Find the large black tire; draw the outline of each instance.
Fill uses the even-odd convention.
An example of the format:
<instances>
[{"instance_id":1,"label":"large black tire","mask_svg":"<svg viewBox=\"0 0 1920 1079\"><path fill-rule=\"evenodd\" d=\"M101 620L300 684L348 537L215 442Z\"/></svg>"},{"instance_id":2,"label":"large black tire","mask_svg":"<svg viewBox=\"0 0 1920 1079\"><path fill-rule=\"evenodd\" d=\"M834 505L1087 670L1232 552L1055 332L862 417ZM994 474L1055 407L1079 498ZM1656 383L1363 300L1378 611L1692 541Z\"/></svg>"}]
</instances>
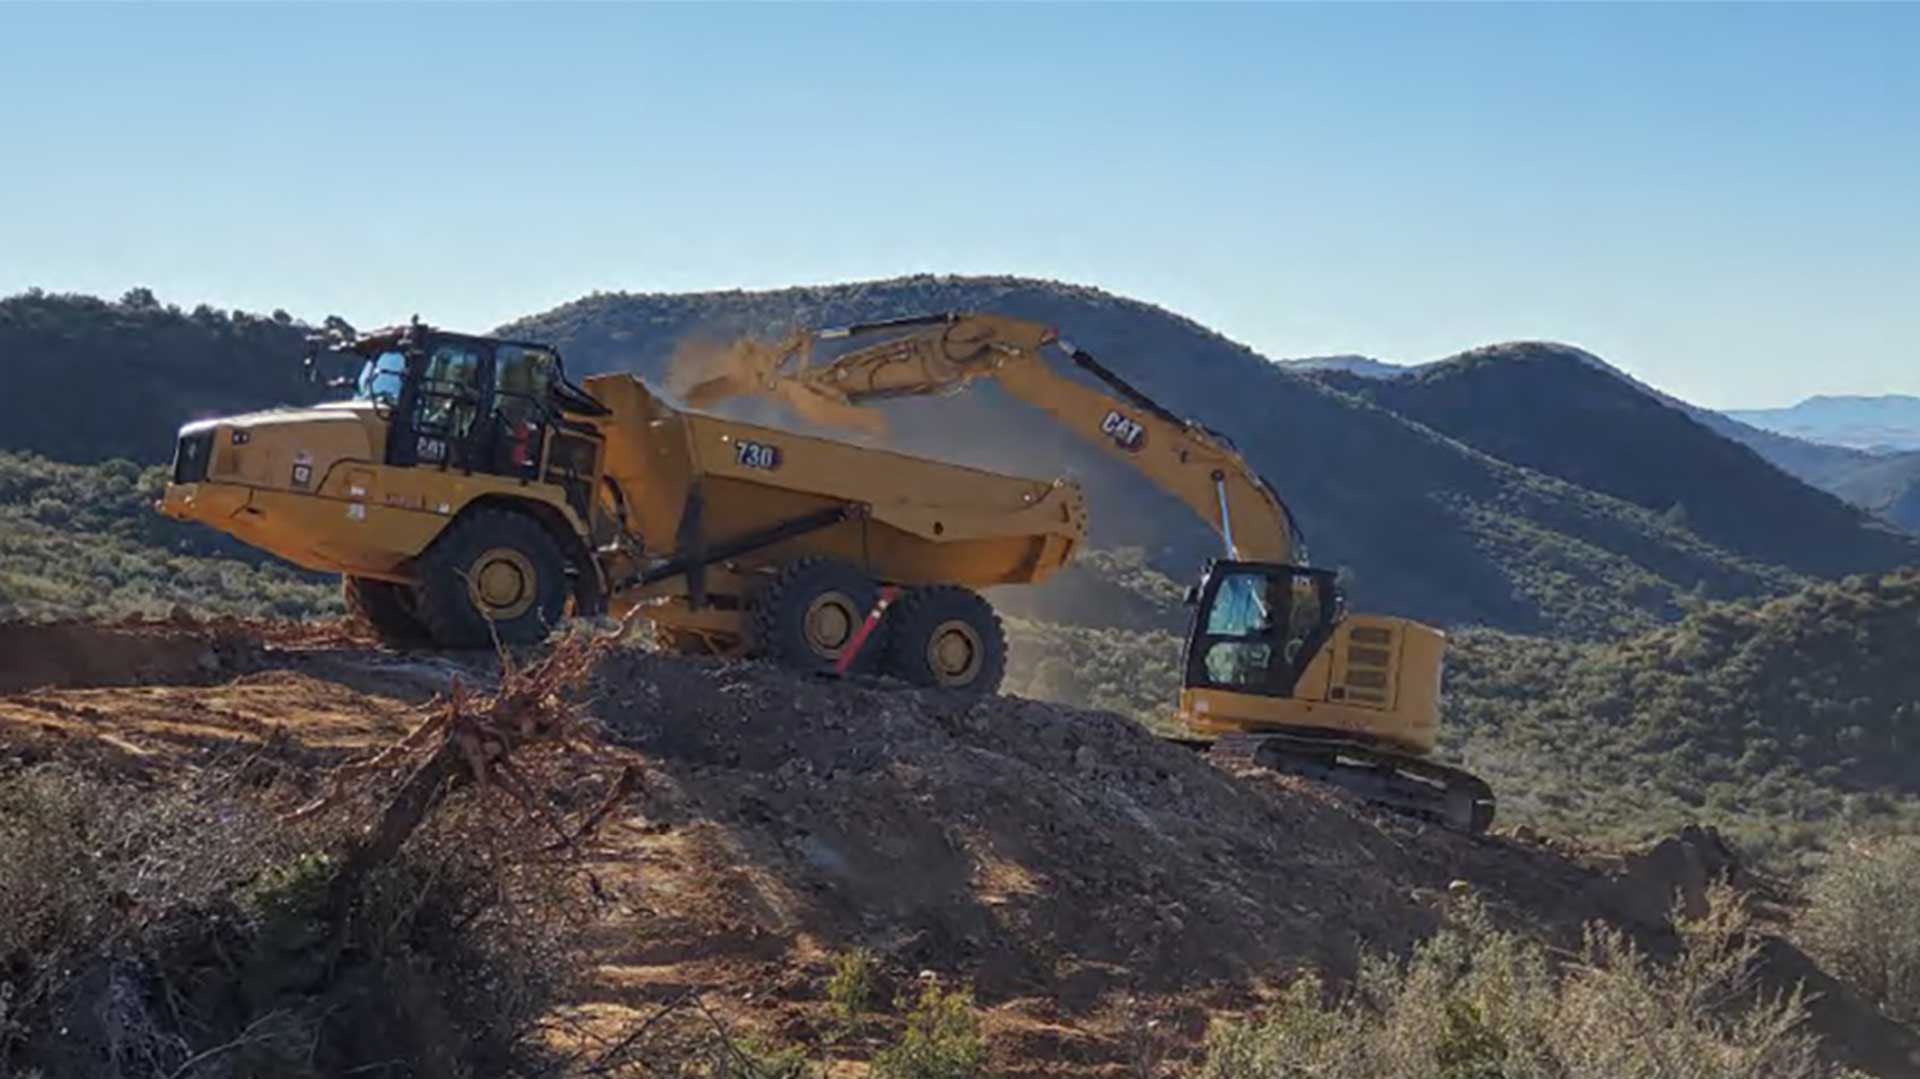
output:
<instances>
[{"instance_id":1,"label":"large black tire","mask_svg":"<svg viewBox=\"0 0 1920 1079\"><path fill-rule=\"evenodd\" d=\"M415 614L413 592L407 585L346 575L342 581L343 601L350 615L368 625L386 643L396 646L415 646L430 642L428 630Z\"/></svg>"},{"instance_id":2,"label":"large black tire","mask_svg":"<svg viewBox=\"0 0 1920 1079\"><path fill-rule=\"evenodd\" d=\"M815 557L798 560L783 569L754 596L751 614L753 652L791 668L809 672L831 672L879 600L879 586L853 565L835 559ZM876 670L885 651L884 618L863 644L850 669L862 673Z\"/></svg>"},{"instance_id":3,"label":"large black tire","mask_svg":"<svg viewBox=\"0 0 1920 1079\"><path fill-rule=\"evenodd\" d=\"M538 521L507 509L484 507L468 511L441 535L420 561L416 611L437 645L449 648L486 648L498 641L509 646L543 641L561 619L571 588L561 547Z\"/></svg>"},{"instance_id":4,"label":"large black tire","mask_svg":"<svg viewBox=\"0 0 1920 1079\"><path fill-rule=\"evenodd\" d=\"M1006 642L1003 624L989 603L979 594L960 586L940 585L912 590L892 606L886 621L891 622L886 671L916 685L953 689L971 694L988 695L998 692L1006 670Z\"/></svg>"}]
</instances>

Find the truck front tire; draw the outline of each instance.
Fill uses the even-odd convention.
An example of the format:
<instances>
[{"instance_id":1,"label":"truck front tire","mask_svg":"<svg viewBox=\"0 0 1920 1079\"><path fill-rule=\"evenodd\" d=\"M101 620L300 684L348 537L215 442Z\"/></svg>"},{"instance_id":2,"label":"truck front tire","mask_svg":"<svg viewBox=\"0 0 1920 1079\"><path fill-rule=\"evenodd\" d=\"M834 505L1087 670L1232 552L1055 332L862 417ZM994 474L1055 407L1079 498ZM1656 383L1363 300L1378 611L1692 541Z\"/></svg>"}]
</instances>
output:
<instances>
[{"instance_id":1,"label":"truck front tire","mask_svg":"<svg viewBox=\"0 0 1920 1079\"><path fill-rule=\"evenodd\" d=\"M416 595L418 614L437 645L449 648L486 648L497 640L504 645L532 644L544 640L562 617L571 588L562 550L541 524L522 513L483 506L469 511L447 529L422 558Z\"/></svg>"},{"instance_id":2,"label":"truck front tire","mask_svg":"<svg viewBox=\"0 0 1920 1079\"><path fill-rule=\"evenodd\" d=\"M342 580L342 596L349 615L368 625L383 642L396 647L417 646L429 642L429 631L414 614L414 594L408 586L391 582L345 575Z\"/></svg>"},{"instance_id":3,"label":"truck front tire","mask_svg":"<svg viewBox=\"0 0 1920 1079\"><path fill-rule=\"evenodd\" d=\"M970 589L951 585L938 585L912 590L894 605L886 620L892 623L886 667L888 672L916 685L952 689L972 694L989 695L997 693L1005 674L1006 642L1001 620L986 599Z\"/></svg>"}]
</instances>

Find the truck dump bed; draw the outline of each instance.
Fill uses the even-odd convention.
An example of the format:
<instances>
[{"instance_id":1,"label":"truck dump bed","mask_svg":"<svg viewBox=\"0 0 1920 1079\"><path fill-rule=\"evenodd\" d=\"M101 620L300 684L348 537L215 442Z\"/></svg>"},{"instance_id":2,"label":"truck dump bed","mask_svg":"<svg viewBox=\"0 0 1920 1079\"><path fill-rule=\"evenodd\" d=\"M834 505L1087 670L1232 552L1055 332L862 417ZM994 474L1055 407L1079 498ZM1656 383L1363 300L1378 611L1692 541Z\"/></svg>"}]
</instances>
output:
<instances>
[{"instance_id":1,"label":"truck dump bed","mask_svg":"<svg viewBox=\"0 0 1920 1079\"><path fill-rule=\"evenodd\" d=\"M833 556L861 566L876 580L905 586L941 582L971 586L1038 583L1069 562L1086 534L1086 510L1081 489L1072 481L1025 479L673 408L656 399L638 378L622 374L587 378L585 388L612 413L593 422L605 441L604 473L624 504L625 528L647 551L680 550L676 538L697 534L709 546L773 530L838 506L852 509L848 518L732 559L741 571L809 555Z\"/></svg>"}]
</instances>

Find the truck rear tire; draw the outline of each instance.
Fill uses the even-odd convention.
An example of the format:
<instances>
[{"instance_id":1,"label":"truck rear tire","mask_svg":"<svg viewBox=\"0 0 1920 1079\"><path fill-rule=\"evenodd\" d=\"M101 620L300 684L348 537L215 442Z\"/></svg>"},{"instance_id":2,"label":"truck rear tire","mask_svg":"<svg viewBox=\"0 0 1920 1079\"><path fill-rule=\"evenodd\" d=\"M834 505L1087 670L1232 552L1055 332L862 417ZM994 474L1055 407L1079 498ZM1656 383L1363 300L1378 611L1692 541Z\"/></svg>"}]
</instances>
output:
<instances>
[{"instance_id":1,"label":"truck rear tire","mask_svg":"<svg viewBox=\"0 0 1920 1079\"><path fill-rule=\"evenodd\" d=\"M753 652L797 670L818 673L834 671L844 650L852 645L862 624L878 603L879 586L852 564L829 558L807 558L791 563L761 588L752 605ZM886 645L878 625L861 647L850 669L856 673L877 670Z\"/></svg>"},{"instance_id":2,"label":"truck rear tire","mask_svg":"<svg viewBox=\"0 0 1920 1079\"><path fill-rule=\"evenodd\" d=\"M416 646L429 642L429 631L414 614L414 595L408 586L391 582L344 575L342 582L342 596L349 615L368 625L383 642L395 646Z\"/></svg>"},{"instance_id":3,"label":"truck rear tire","mask_svg":"<svg viewBox=\"0 0 1920 1079\"><path fill-rule=\"evenodd\" d=\"M562 551L543 526L528 516L505 509L477 508L462 516L437 539L421 560L417 611L436 644L450 648L486 648L497 640L504 645L532 644L544 640L561 619L571 588Z\"/></svg>"},{"instance_id":4,"label":"truck rear tire","mask_svg":"<svg viewBox=\"0 0 1920 1079\"><path fill-rule=\"evenodd\" d=\"M887 671L915 685L952 689L972 694L990 695L998 692L1005 674L1006 642L1001 620L986 599L970 589L948 584L914 589L895 604L886 621L892 622Z\"/></svg>"}]
</instances>

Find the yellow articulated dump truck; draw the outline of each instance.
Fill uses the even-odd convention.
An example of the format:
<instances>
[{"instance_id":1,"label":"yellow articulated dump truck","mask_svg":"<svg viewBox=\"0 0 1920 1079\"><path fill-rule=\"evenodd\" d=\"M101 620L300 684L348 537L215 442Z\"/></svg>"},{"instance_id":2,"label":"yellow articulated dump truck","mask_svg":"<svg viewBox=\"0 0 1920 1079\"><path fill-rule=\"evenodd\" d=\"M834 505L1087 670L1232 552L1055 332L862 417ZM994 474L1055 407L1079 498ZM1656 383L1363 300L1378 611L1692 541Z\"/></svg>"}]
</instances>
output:
<instances>
[{"instance_id":1,"label":"yellow articulated dump truck","mask_svg":"<svg viewBox=\"0 0 1920 1079\"><path fill-rule=\"evenodd\" d=\"M439 331L418 323L326 343L324 352L359 367L352 400L198 421L182 427L162 512L211 526L303 567L343 575L347 603L389 641L451 647L534 642L566 615L626 614L639 604L663 641L680 651L763 655L799 668L883 671L916 683L992 693L1004 674L1005 636L978 587L1039 582L1070 561L1086 535L1086 504L1076 483L1002 475L673 408L631 374L602 375L570 383L557 350L538 344ZM897 597L885 619L874 620L883 596Z\"/></svg>"}]
</instances>

